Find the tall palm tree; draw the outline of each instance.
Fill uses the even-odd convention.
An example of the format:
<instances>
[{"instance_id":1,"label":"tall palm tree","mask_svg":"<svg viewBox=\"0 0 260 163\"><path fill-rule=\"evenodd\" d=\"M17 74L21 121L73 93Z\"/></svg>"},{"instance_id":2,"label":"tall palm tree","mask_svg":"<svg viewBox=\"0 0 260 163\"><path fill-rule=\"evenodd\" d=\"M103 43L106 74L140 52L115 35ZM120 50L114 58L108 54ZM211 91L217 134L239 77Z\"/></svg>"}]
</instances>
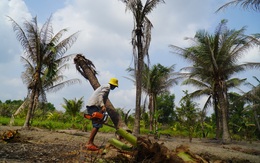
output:
<instances>
[{"instance_id":1,"label":"tall palm tree","mask_svg":"<svg viewBox=\"0 0 260 163\"><path fill-rule=\"evenodd\" d=\"M260 11L260 0L233 0L229 2L220 7L217 11L217 12L226 8L230 6L235 6L240 5L242 8L247 9L251 9L255 11Z\"/></svg>"},{"instance_id":2,"label":"tall palm tree","mask_svg":"<svg viewBox=\"0 0 260 163\"><path fill-rule=\"evenodd\" d=\"M62 74L64 69L68 68L67 62L71 57L73 55L64 55L69 48L73 45L77 38L78 32L71 35L63 40L60 40L67 30L68 29L61 29L58 33L54 35L53 30L51 23L51 15L48 20L44 24L40 30L37 22L37 17L34 17L31 22L27 21L24 22L24 29L14 20L10 16L9 18L12 23L14 31L24 50L24 56L22 56L22 61L24 61L25 70L22 75L22 79L27 86L28 92L27 100L24 101L29 105L27 114L26 119L24 124L24 128L28 128L31 122L30 122L39 101L46 102L46 91L56 91L62 88L66 85L68 85L80 82L78 79L73 79L64 81L64 77Z\"/></svg>"},{"instance_id":3,"label":"tall palm tree","mask_svg":"<svg viewBox=\"0 0 260 163\"><path fill-rule=\"evenodd\" d=\"M194 69L191 69L191 76L197 78L206 83L209 83L212 88L212 95L215 106L221 115L219 116L222 126L222 142L228 142L231 140L229 131L228 126L228 97L227 99L228 86L227 82L231 77L233 75L237 73L245 70L246 66L249 66L247 63L243 64L237 64L236 61L244 54L243 52L253 46L256 40L251 37L244 35L245 28L244 27L239 30L229 30L226 25L227 21L223 19L217 28L214 35L211 35L205 31L198 31L196 34L194 39L192 39L195 43L195 45L191 47L184 49L176 46L170 45L175 51L177 53L193 63ZM257 65L257 63L253 63L250 66Z\"/></svg>"},{"instance_id":4,"label":"tall palm tree","mask_svg":"<svg viewBox=\"0 0 260 163\"><path fill-rule=\"evenodd\" d=\"M144 63L144 59L146 55L148 58L148 52L150 44L151 38L151 32L152 24L148 18L147 17L148 14L151 13L154 8L160 3L164 3L164 0L146 0L146 2L143 6L142 0L120 0L126 4L126 9L131 11L134 17L134 28L132 32L132 41L134 60L135 67L136 73L136 98L135 119L133 133L137 135L140 134L140 126L141 104L142 82L142 72Z\"/></svg>"},{"instance_id":5,"label":"tall palm tree","mask_svg":"<svg viewBox=\"0 0 260 163\"><path fill-rule=\"evenodd\" d=\"M75 120L75 118L77 114L78 113L79 113L83 105L83 97L79 98L81 99L66 100L68 99L63 98L64 102L64 104L62 104L62 107L66 110L65 114L66 113L72 116L72 120Z\"/></svg>"}]
</instances>

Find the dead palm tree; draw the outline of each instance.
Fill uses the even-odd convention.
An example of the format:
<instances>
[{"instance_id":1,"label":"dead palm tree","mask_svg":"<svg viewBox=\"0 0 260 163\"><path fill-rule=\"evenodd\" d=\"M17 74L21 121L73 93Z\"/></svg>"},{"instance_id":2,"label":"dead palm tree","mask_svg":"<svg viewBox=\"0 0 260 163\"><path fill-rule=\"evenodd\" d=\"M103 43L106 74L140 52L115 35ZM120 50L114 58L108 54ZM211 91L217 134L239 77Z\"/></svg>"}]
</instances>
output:
<instances>
[{"instance_id":1,"label":"dead palm tree","mask_svg":"<svg viewBox=\"0 0 260 163\"><path fill-rule=\"evenodd\" d=\"M148 18L147 17L148 14L152 12L152 10L158 5L156 4L162 3L165 1L163 0L146 0L146 2L143 6L142 0L120 0L126 4L126 9L131 11L133 15L134 19L134 28L132 32L132 40L133 52L136 76L136 98L135 119L133 133L137 135L140 133L140 124L141 108L141 104L142 82L142 72L144 63L144 59L147 55L148 58L148 52L150 44L151 38L151 32L152 24Z\"/></svg>"},{"instance_id":2,"label":"dead palm tree","mask_svg":"<svg viewBox=\"0 0 260 163\"><path fill-rule=\"evenodd\" d=\"M100 84L96 76L97 74L94 64L89 60L85 58L82 54L77 54L75 58L74 57L74 62L76 66L76 69L80 72L83 77L89 81L94 90L98 88L100 85ZM105 104L107 109L107 111L113 123L116 128L122 128L128 130L128 128L127 126L121 118L121 117L114 107L110 100L108 99Z\"/></svg>"},{"instance_id":3,"label":"dead palm tree","mask_svg":"<svg viewBox=\"0 0 260 163\"><path fill-rule=\"evenodd\" d=\"M27 85L28 93L27 99L25 101L23 107L28 106L28 110L26 118L24 125L24 129L30 127L31 120L33 116L34 112L37 107L39 101L43 102L47 102L46 95L46 91L56 91L62 88L66 85L68 85L80 82L78 79L73 79L64 81L64 77L62 74L64 69L68 68L67 62L72 55L64 55L66 52L73 44L76 41L78 32L71 35L63 40L60 40L64 34L68 29L61 29L58 33L54 35L51 23L51 16L44 24L40 30L37 22L37 17L33 18L31 22L27 21L24 22L24 30L18 23L9 16L11 23L12 21L13 29L16 32L17 38L20 42L24 50L24 56L22 56L22 61L24 61L25 70L22 75L23 82ZM20 107L18 110L24 109Z\"/></svg>"}]
</instances>

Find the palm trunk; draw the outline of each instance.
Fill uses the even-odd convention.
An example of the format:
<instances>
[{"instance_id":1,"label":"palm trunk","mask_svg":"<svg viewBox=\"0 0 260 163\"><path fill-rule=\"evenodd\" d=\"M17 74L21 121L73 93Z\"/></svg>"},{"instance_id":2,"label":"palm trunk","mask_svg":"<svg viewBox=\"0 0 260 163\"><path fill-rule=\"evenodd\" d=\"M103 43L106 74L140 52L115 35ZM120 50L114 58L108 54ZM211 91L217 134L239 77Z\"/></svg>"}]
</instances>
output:
<instances>
[{"instance_id":1,"label":"palm trunk","mask_svg":"<svg viewBox=\"0 0 260 163\"><path fill-rule=\"evenodd\" d=\"M38 106L39 98L39 94L40 92L41 91L37 90L34 98L33 108L31 113L30 120L31 121L32 121L34 114Z\"/></svg>"},{"instance_id":2,"label":"palm trunk","mask_svg":"<svg viewBox=\"0 0 260 163\"><path fill-rule=\"evenodd\" d=\"M206 138L206 136L204 124L205 114L203 110L201 113L200 111L200 122L202 133L202 138Z\"/></svg>"},{"instance_id":3,"label":"palm trunk","mask_svg":"<svg viewBox=\"0 0 260 163\"><path fill-rule=\"evenodd\" d=\"M121 150L132 151L133 148L131 146L124 143L114 138L111 138L109 141L110 145L111 144L117 148Z\"/></svg>"},{"instance_id":4,"label":"palm trunk","mask_svg":"<svg viewBox=\"0 0 260 163\"><path fill-rule=\"evenodd\" d=\"M143 61L144 57L143 53L142 38L142 31L140 26L137 26L136 32L137 38L138 57L137 63L137 67L136 84L136 101L135 118L133 132L135 135L139 135L140 133L140 126L141 108L141 102L142 84L142 77L143 65L144 65Z\"/></svg>"},{"instance_id":5,"label":"palm trunk","mask_svg":"<svg viewBox=\"0 0 260 163\"><path fill-rule=\"evenodd\" d=\"M153 131L154 121L154 111L153 100L153 96L151 95L149 95L149 114L150 118L149 116L150 124L150 131Z\"/></svg>"},{"instance_id":6,"label":"palm trunk","mask_svg":"<svg viewBox=\"0 0 260 163\"><path fill-rule=\"evenodd\" d=\"M225 84L225 82L223 81L218 82L220 83L219 87L218 91L219 90L218 94L219 100L219 105L221 109L222 117L222 125L223 129L222 136L222 141L223 143L227 143L231 141L230 132L229 134L228 119L228 102Z\"/></svg>"},{"instance_id":7,"label":"palm trunk","mask_svg":"<svg viewBox=\"0 0 260 163\"><path fill-rule=\"evenodd\" d=\"M255 121L257 127L258 133L260 133L260 125L258 116L257 112L257 108L253 108L253 112ZM258 136L258 138L260 138L259 134Z\"/></svg>"},{"instance_id":8,"label":"palm trunk","mask_svg":"<svg viewBox=\"0 0 260 163\"><path fill-rule=\"evenodd\" d=\"M222 128L223 124L222 126L222 116L221 109L219 105L219 101L218 92L217 90L218 86L216 85L215 84L213 90L214 94L213 96L214 104L213 102L215 114L216 124L216 139L220 139L222 134L222 130L223 132Z\"/></svg>"},{"instance_id":9,"label":"palm trunk","mask_svg":"<svg viewBox=\"0 0 260 163\"><path fill-rule=\"evenodd\" d=\"M33 110L33 108L35 100L34 100L35 98L36 90L32 90L31 93L29 101L29 105L25 121L23 127L24 129L25 127L25 129L30 127L30 123L31 117Z\"/></svg>"},{"instance_id":10,"label":"palm trunk","mask_svg":"<svg viewBox=\"0 0 260 163\"><path fill-rule=\"evenodd\" d=\"M125 130L121 129L119 129L116 131L116 135L117 134L121 136L131 144L135 147L137 146L137 137L136 137L130 133Z\"/></svg>"},{"instance_id":11,"label":"palm trunk","mask_svg":"<svg viewBox=\"0 0 260 163\"><path fill-rule=\"evenodd\" d=\"M96 74L95 67L91 61L87 59L82 55L81 54L77 54L77 55L74 59L74 63L76 64L76 68L81 74L84 77L89 81L94 90L98 88L100 85L97 78L96 79ZM124 122L121 118L117 111L115 109L113 105L110 101L109 98L106 102L107 111L115 127L118 128L128 129L127 125Z\"/></svg>"},{"instance_id":12,"label":"palm trunk","mask_svg":"<svg viewBox=\"0 0 260 163\"><path fill-rule=\"evenodd\" d=\"M222 141L223 143L227 143L231 141L230 132L229 134L228 120L228 116L227 109L225 105L223 105L222 108L222 122L223 128Z\"/></svg>"}]
</instances>

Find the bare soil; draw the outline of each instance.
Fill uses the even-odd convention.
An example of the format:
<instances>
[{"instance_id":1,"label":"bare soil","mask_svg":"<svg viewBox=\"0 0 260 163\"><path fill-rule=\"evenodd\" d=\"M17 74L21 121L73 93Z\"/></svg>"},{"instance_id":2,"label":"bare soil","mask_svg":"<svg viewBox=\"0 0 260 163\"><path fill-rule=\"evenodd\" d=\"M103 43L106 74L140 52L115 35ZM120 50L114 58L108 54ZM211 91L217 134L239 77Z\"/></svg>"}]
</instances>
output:
<instances>
[{"instance_id":1,"label":"bare soil","mask_svg":"<svg viewBox=\"0 0 260 163\"><path fill-rule=\"evenodd\" d=\"M19 134L13 139L7 142L0 139L0 163L4 162L7 163L13 163L46 162L95 162L94 158L87 159L85 158L94 156L84 148L90 133L76 130L63 130L53 131L35 128L28 130L23 130L19 127L0 126L0 136L4 131L11 130L18 130ZM260 163L260 142L233 142L230 144L220 144L218 141L209 139L194 139L190 144L188 139L163 136L158 140L153 140L153 137L148 137L153 141L158 141L166 146L169 150L174 150L181 145L187 146L192 153L199 155L209 162L222 163ZM117 137L112 133L103 133L99 132L96 137L95 143L100 146L104 146L108 144L108 139Z\"/></svg>"}]
</instances>

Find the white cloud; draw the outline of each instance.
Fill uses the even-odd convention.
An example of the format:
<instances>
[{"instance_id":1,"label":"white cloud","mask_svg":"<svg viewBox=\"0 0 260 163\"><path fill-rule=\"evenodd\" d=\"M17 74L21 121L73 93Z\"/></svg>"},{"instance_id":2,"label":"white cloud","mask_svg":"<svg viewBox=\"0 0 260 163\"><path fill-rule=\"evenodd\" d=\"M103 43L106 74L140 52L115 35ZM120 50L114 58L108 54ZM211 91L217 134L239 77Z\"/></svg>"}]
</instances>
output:
<instances>
[{"instance_id":1,"label":"white cloud","mask_svg":"<svg viewBox=\"0 0 260 163\"><path fill-rule=\"evenodd\" d=\"M2 41L1 40L0 51L1 51L0 58L0 63L9 62L17 56L19 52L19 47L21 46L15 46L17 41L16 38L15 34L13 31L10 19L9 20L8 16L15 20L17 23L21 23L23 21L28 18L30 18L30 14L27 11L27 10L26 6L24 2L20 0L14 0L10 1L4 0L5 1L1 1L0 6L0 34Z\"/></svg>"},{"instance_id":2,"label":"white cloud","mask_svg":"<svg viewBox=\"0 0 260 163\"><path fill-rule=\"evenodd\" d=\"M241 62L245 61L243 62L259 62L260 60L260 51L259 47L252 47L251 49L247 51L245 55L243 55L244 57L243 56L243 61L241 61Z\"/></svg>"},{"instance_id":3,"label":"white cloud","mask_svg":"<svg viewBox=\"0 0 260 163\"><path fill-rule=\"evenodd\" d=\"M67 36L75 32L80 31L78 39L67 53L82 53L87 58L93 61L99 73L98 78L101 84L106 83L110 77L115 77L119 78L119 88L111 92L110 97L115 107L124 108L128 110L133 108L135 104L135 89L132 83L123 77L128 75L125 70L132 62L132 57L131 34L133 27L133 18L130 11L125 12L125 4L120 1L114 0L110 1L98 0L68 0L63 8L58 8L53 14L52 25L55 33L64 28L68 28ZM184 47L189 46L189 42L185 41L183 37L193 37L195 33L198 29L214 30L216 26L226 13L216 14L214 13L217 8L224 1L204 0L189 1L187 0L165 0L166 4L159 4L148 16L154 26L152 30L152 40L150 50L150 59L153 64L160 63L167 66L176 64L176 72L187 63L169 52L172 50L167 46L171 44ZM2 84L4 80L14 82L11 86L6 84L1 86L1 100L8 98L17 98L17 87L25 88L21 81L16 82L20 77L23 68L20 62L18 62L21 52L21 47L15 36L10 23L5 17L0 16L0 36L7 39L0 44L0 68ZM67 99L84 97L85 102L93 91L90 85L76 70L72 59L69 71L65 71L65 75L69 78L80 78L83 83L67 87L56 93L48 93L48 100L53 103L58 109L62 109L60 105L63 101L63 97ZM0 15L9 15L17 21L21 26L25 19L31 21L31 15L28 10L31 1L13 0L8 1L2 0L0 4ZM186 89L179 86L174 86L173 91L179 99L183 95L181 90ZM259 53L255 56L256 50L253 50L252 55L247 55L245 60L259 60ZM19 89L20 93L19 98L26 96L26 89ZM48 5L44 4L45 10L48 14ZM36 14L39 18L42 16L37 13ZM20 68L14 69L18 64ZM8 97L2 96L9 93ZM32 8L36 12L38 8ZM42 25L45 22L37 22ZM53 1L51 5L58 2ZM48 3L42 1L38 3Z\"/></svg>"},{"instance_id":4,"label":"white cloud","mask_svg":"<svg viewBox=\"0 0 260 163\"><path fill-rule=\"evenodd\" d=\"M119 107L125 109L125 111L128 111L130 108L133 113L135 106L135 96L136 92L135 91L135 87L130 88L132 89L125 90L121 90L119 85L119 88L116 89L112 91L110 91L110 96L109 94L111 102L116 104L115 108L116 107L117 108Z\"/></svg>"}]
</instances>

